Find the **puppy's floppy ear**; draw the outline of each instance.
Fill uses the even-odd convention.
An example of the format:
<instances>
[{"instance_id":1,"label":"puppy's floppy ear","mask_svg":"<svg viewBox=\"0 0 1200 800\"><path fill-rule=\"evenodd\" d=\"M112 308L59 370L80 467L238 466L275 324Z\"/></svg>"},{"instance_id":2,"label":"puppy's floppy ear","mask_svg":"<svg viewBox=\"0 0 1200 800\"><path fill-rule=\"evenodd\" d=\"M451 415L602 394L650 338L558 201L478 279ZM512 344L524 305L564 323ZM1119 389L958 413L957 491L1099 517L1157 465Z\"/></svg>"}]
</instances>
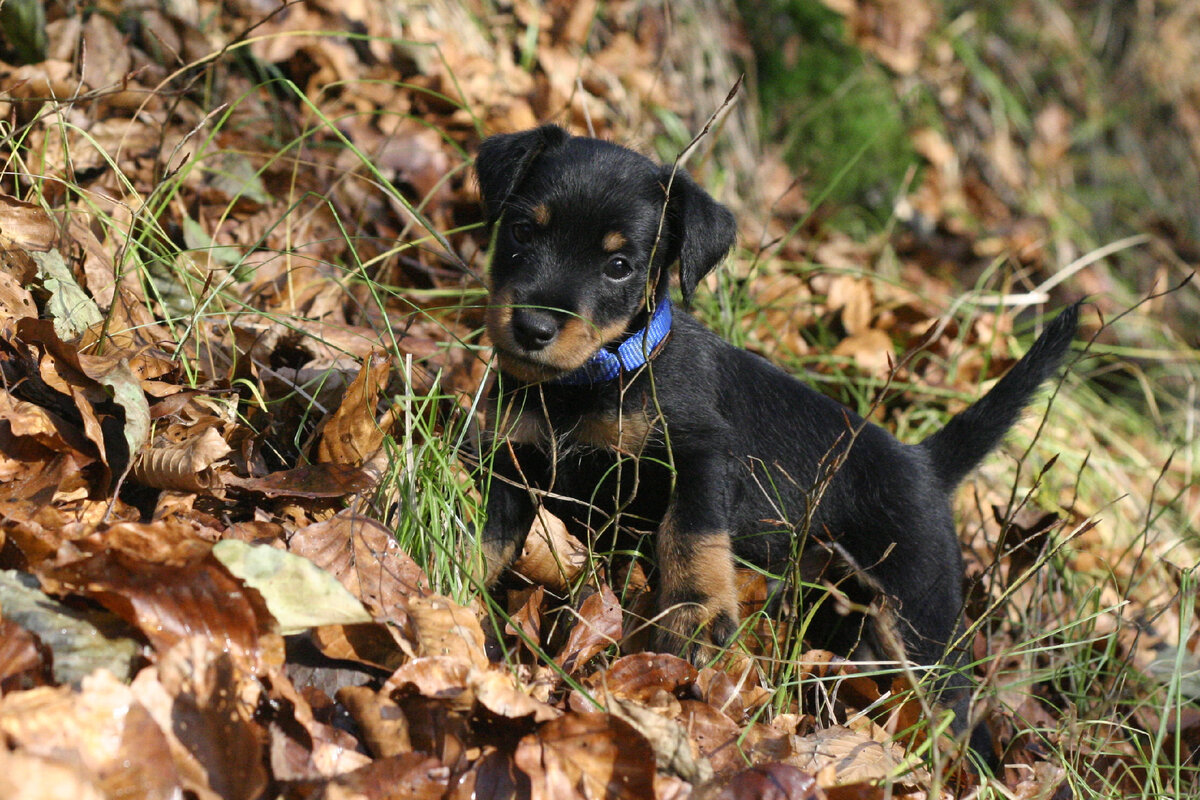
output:
<instances>
[{"instance_id":1,"label":"puppy's floppy ear","mask_svg":"<svg viewBox=\"0 0 1200 800\"><path fill-rule=\"evenodd\" d=\"M529 167L541 152L563 145L570 135L557 125L548 124L530 130L517 133L493 135L481 143L475 162L475 169L489 225L497 220L509 196L520 183Z\"/></svg>"},{"instance_id":2,"label":"puppy's floppy ear","mask_svg":"<svg viewBox=\"0 0 1200 800\"><path fill-rule=\"evenodd\" d=\"M669 203L669 217L679 250L680 282L684 304L690 304L695 289L701 279L706 275L725 257L736 241L736 223L733 215L727 208L717 202L681 169L676 170L671 185ZM664 167L663 182L670 180L671 167Z\"/></svg>"}]
</instances>

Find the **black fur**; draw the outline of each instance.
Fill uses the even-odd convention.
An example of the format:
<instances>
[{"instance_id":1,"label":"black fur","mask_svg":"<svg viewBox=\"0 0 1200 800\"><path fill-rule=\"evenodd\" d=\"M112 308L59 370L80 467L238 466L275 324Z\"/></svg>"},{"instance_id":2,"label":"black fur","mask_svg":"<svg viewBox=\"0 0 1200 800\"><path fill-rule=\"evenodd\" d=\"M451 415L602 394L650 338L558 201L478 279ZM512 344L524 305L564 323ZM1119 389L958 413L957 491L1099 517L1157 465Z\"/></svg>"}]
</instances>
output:
<instances>
[{"instance_id":1,"label":"black fur","mask_svg":"<svg viewBox=\"0 0 1200 800\"><path fill-rule=\"evenodd\" d=\"M621 527L655 532L660 616L653 647L702 659L736 631L738 615L732 577L735 557L778 574L831 581L864 606L881 594L897 617L907 655L916 664L958 666L967 655L947 648L961 629L963 565L951 511L953 487L996 445L1043 381L1056 371L1074 336L1078 307L1063 311L1024 358L991 392L921 444L907 445L759 357L732 346L677 309L670 335L646 367L607 383L577 387L553 382L601 345L611 347L644 325L648 305L666 296L670 266L677 263L684 300L735 244L734 217L686 176L619 146L548 127L487 139L475 167L494 237L489 324L500 364L490 424L497 438L483 539L487 584L493 584L522 547L540 499L527 485L553 494L545 503L568 522L599 530L619 508ZM807 633L812 639L850 655L872 641L861 617L844 618L825 602ZM958 707L962 730L970 679L954 673L940 684L944 699ZM972 744L986 755L990 741L981 727ZM585 353L587 333L599 329L607 335Z\"/></svg>"}]
</instances>

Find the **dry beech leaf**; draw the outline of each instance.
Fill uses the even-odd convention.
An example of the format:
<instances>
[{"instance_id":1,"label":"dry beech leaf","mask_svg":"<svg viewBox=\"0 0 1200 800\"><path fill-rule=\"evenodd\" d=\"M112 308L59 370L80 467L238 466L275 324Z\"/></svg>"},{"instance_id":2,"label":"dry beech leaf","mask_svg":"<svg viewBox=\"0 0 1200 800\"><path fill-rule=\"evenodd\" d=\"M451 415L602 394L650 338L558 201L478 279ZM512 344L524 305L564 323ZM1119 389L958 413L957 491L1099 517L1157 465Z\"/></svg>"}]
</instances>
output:
<instances>
[{"instance_id":1,"label":"dry beech leaf","mask_svg":"<svg viewBox=\"0 0 1200 800\"><path fill-rule=\"evenodd\" d=\"M620 603L608 584L603 584L598 591L587 597L581 605L576 623L571 630L568 641L554 661L569 674L573 674L583 667L593 656L619 641L622 632L623 618Z\"/></svg>"},{"instance_id":2,"label":"dry beech leaf","mask_svg":"<svg viewBox=\"0 0 1200 800\"><path fill-rule=\"evenodd\" d=\"M673 694L683 687L695 684L698 674L696 668L687 661L672 655L649 653L635 653L618 659L606 670L591 675L584 681L587 686L608 692L615 696L646 702L659 692L663 691Z\"/></svg>"},{"instance_id":3,"label":"dry beech leaf","mask_svg":"<svg viewBox=\"0 0 1200 800\"><path fill-rule=\"evenodd\" d=\"M462 774L457 777L445 800L510 800L529 796L530 792L528 778L517 769L508 755L490 748L485 748L483 756L477 760Z\"/></svg>"},{"instance_id":4,"label":"dry beech leaf","mask_svg":"<svg viewBox=\"0 0 1200 800\"><path fill-rule=\"evenodd\" d=\"M347 686L337 690L336 699L347 708L362 734L365 744L373 756L379 759L412 751L407 720L398 704L393 701L387 692L377 691L365 686Z\"/></svg>"},{"instance_id":5,"label":"dry beech leaf","mask_svg":"<svg viewBox=\"0 0 1200 800\"><path fill-rule=\"evenodd\" d=\"M471 663L458 658L433 656L416 658L401 666L388 678L382 691L390 693L398 691L402 693L412 690L423 697L440 699L452 710L467 711L473 707L475 698L470 683Z\"/></svg>"},{"instance_id":6,"label":"dry beech leaf","mask_svg":"<svg viewBox=\"0 0 1200 800\"><path fill-rule=\"evenodd\" d=\"M522 552L510 569L535 584L540 584L560 593L565 592L587 563L588 553L587 547L569 532L563 522L544 508L540 508L534 520Z\"/></svg>"},{"instance_id":7,"label":"dry beech leaf","mask_svg":"<svg viewBox=\"0 0 1200 800\"><path fill-rule=\"evenodd\" d=\"M822 787L842 785L893 777L902 769L904 762L894 754L895 745L878 741L867 734L840 726L833 726L793 740L794 755L788 760L793 764L815 775Z\"/></svg>"},{"instance_id":8,"label":"dry beech leaf","mask_svg":"<svg viewBox=\"0 0 1200 800\"><path fill-rule=\"evenodd\" d=\"M598 713L569 713L542 725L537 731L522 738L514 754L514 763L529 777L532 800L569 800L573 798L596 798L640 800L652 797L655 771L655 754L646 739L624 720L610 714Z\"/></svg>"},{"instance_id":9,"label":"dry beech leaf","mask_svg":"<svg viewBox=\"0 0 1200 800\"><path fill-rule=\"evenodd\" d=\"M693 700L685 700L680 703L681 708L679 719L702 755L710 760L713 769L717 775L725 775L743 768L747 762L739 743L742 732L740 727L709 704Z\"/></svg>"},{"instance_id":10,"label":"dry beech leaf","mask_svg":"<svg viewBox=\"0 0 1200 800\"><path fill-rule=\"evenodd\" d=\"M429 593L428 579L412 558L399 547L391 530L380 523L351 509L346 509L330 519L301 528L291 535L288 541L289 551L308 559L334 576L355 596L363 602L376 618L400 622L408 617L403 609L405 597Z\"/></svg>"},{"instance_id":11,"label":"dry beech leaf","mask_svg":"<svg viewBox=\"0 0 1200 800\"><path fill-rule=\"evenodd\" d=\"M851 336L866 331L870 324L874 304L870 280L866 278L857 278L851 275L836 275L832 280L828 289L827 306L832 311L841 311L842 325Z\"/></svg>"},{"instance_id":12,"label":"dry beech leaf","mask_svg":"<svg viewBox=\"0 0 1200 800\"><path fill-rule=\"evenodd\" d=\"M246 664L259 664L274 657L273 648L264 647L263 637L271 631L273 621L260 595L249 590L210 555L187 562L168 564L148 562L119 551L106 551L61 567L44 567L38 573L44 587L54 594L78 594L96 601L141 630L156 650L163 652L181 640L196 635L207 636L219 642Z\"/></svg>"},{"instance_id":13,"label":"dry beech leaf","mask_svg":"<svg viewBox=\"0 0 1200 800\"><path fill-rule=\"evenodd\" d=\"M327 784L327 792L321 796L336 800L440 800L445 796L450 778L450 770L437 759L425 753L409 752L375 760L352 772L337 776Z\"/></svg>"},{"instance_id":14,"label":"dry beech leaf","mask_svg":"<svg viewBox=\"0 0 1200 800\"><path fill-rule=\"evenodd\" d=\"M49 684L53 677L50 669L51 651L32 633L8 619L0 619L0 693L9 694L16 690Z\"/></svg>"},{"instance_id":15,"label":"dry beech leaf","mask_svg":"<svg viewBox=\"0 0 1200 800\"><path fill-rule=\"evenodd\" d=\"M560 716L561 712L552 706L537 700L508 673L497 669L475 670L471 673L471 684L479 704L498 716L510 719L531 718L536 722L543 722Z\"/></svg>"},{"instance_id":16,"label":"dry beech leaf","mask_svg":"<svg viewBox=\"0 0 1200 800\"><path fill-rule=\"evenodd\" d=\"M426 597L413 597L408 599L406 605L417 643L417 651L419 656L443 656L459 659L482 669L488 668L489 661L484 650L484 636L478 620L472 612L444 597L433 595Z\"/></svg>"},{"instance_id":17,"label":"dry beech leaf","mask_svg":"<svg viewBox=\"0 0 1200 800\"><path fill-rule=\"evenodd\" d=\"M36 317L38 312L31 293L27 287L16 277L4 270L0 275L0 315L10 319L15 319Z\"/></svg>"},{"instance_id":18,"label":"dry beech leaf","mask_svg":"<svg viewBox=\"0 0 1200 800\"><path fill-rule=\"evenodd\" d=\"M323 625L310 630L310 639L323 654L332 659L355 661L392 671L399 667L411 652L411 647L396 628L387 624L374 622L345 625Z\"/></svg>"},{"instance_id":19,"label":"dry beech leaf","mask_svg":"<svg viewBox=\"0 0 1200 800\"><path fill-rule=\"evenodd\" d=\"M365 491L374 486L378 479L362 468L333 463L322 463L271 473L259 478L243 478L236 476L225 476L224 481L226 485L271 497L325 498L334 498Z\"/></svg>"},{"instance_id":20,"label":"dry beech leaf","mask_svg":"<svg viewBox=\"0 0 1200 800\"><path fill-rule=\"evenodd\" d=\"M451 710L466 712L482 708L499 717L510 719L529 719L537 723L557 718L561 713L558 709L534 698L528 689L520 685L511 673L494 668L479 668L459 658L451 657L422 657L412 660L395 671L389 678L383 691L390 692L398 690L402 693L412 690L423 697L442 700Z\"/></svg>"},{"instance_id":21,"label":"dry beech leaf","mask_svg":"<svg viewBox=\"0 0 1200 800\"><path fill-rule=\"evenodd\" d=\"M267 737L262 727L251 719L262 683L257 677L240 669L231 653L218 650L212 637L201 635L184 639L159 656L158 665L141 670L129 688L168 737L168 746L184 787L204 800L252 800L261 796L268 778L263 759Z\"/></svg>"},{"instance_id":22,"label":"dry beech leaf","mask_svg":"<svg viewBox=\"0 0 1200 800\"><path fill-rule=\"evenodd\" d=\"M207 427L201 433L182 442L144 448L135 460L133 471L135 479L142 484L153 488L192 492L203 492L221 488L222 484L220 476L214 469L232 450L215 427Z\"/></svg>"},{"instance_id":23,"label":"dry beech leaf","mask_svg":"<svg viewBox=\"0 0 1200 800\"><path fill-rule=\"evenodd\" d=\"M9 743L36 755L77 761L95 781L114 796L169 797L179 792L179 782L165 736L128 687L104 670L99 671L84 679L78 694L65 687L54 689L48 687L7 695L0 702L0 731Z\"/></svg>"},{"instance_id":24,"label":"dry beech leaf","mask_svg":"<svg viewBox=\"0 0 1200 800\"><path fill-rule=\"evenodd\" d=\"M108 800L111 796L105 793L99 779L89 775L86 769L77 762L65 761L55 756L40 757L21 750L12 751L0 748L0 796L8 800Z\"/></svg>"},{"instance_id":25,"label":"dry beech leaf","mask_svg":"<svg viewBox=\"0 0 1200 800\"><path fill-rule=\"evenodd\" d=\"M307 559L267 545L254 545L232 539L225 539L213 546L213 554L228 570L260 594L278 625L279 632L285 635L297 633L319 625L365 623L373 621L371 615L363 606L336 578Z\"/></svg>"},{"instance_id":26,"label":"dry beech leaf","mask_svg":"<svg viewBox=\"0 0 1200 800\"><path fill-rule=\"evenodd\" d=\"M0 194L0 249L8 250L15 246L24 250L48 251L59 234L52 218L40 205L25 202L6 194Z\"/></svg>"},{"instance_id":27,"label":"dry beech leaf","mask_svg":"<svg viewBox=\"0 0 1200 800\"><path fill-rule=\"evenodd\" d=\"M720 791L714 795L703 794L712 800L822 800L825 796L818 786L815 776L787 764L773 763L749 768L729 778Z\"/></svg>"},{"instance_id":28,"label":"dry beech leaf","mask_svg":"<svg viewBox=\"0 0 1200 800\"><path fill-rule=\"evenodd\" d=\"M391 359L381 351L373 351L364 359L361 369L347 389L340 405L326 421L317 448L317 461L359 466L381 446L384 432L377 423L375 411L381 393L387 385L391 370Z\"/></svg>"},{"instance_id":29,"label":"dry beech leaf","mask_svg":"<svg viewBox=\"0 0 1200 800\"><path fill-rule=\"evenodd\" d=\"M857 366L864 371L879 375L886 374L897 361L891 338L883 331L873 328L866 328L838 342L832 351L834 355L852 358Z\"/></svg>"},{"instance_id":30,"label":"dry beech leaf","mask_svg":"<svg viewBox=\"0 0 1200 800\"><path fill-rule=\"evenodd\" d=\"M687 730L678 721L667 718L634 701L621 699L609 694L604 698L608 711L629 723L650 742L654 750L658 769L669 772L692 784L701 784L713 779L713 770L711 763L705 758L694 753Z\"/></svg>"}]
</instances>

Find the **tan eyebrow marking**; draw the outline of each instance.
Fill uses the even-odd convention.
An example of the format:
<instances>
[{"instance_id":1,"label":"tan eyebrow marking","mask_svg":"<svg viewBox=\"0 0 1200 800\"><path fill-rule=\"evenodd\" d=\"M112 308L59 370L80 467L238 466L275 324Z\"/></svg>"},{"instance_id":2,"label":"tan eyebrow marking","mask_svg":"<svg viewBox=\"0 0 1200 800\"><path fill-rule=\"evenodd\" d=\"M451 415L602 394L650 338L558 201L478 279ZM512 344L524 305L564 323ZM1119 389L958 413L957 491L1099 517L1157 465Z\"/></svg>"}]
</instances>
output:
<instances>
[{"instance_id":1,"label":"tan eyebrow marking","mask_svg":"<svg viewBox=\"0 0 1200 800\"><path fill-rule=\"evenodd\" d=\"M550 224L550 209L545 203L535 206L532 210L532 220L538 225L544 227Z\"/></svg>"},{"instance_id":2,"label":"tan eyebrow marking","mask_svg":"<svg viewBox=\"0 0 1200 800\"><path fill-rule=\"evenodd\" d=\"M602 241L602 246L605 251L611 253L620 250L627 242L626 238L620 231L613 231L605 235Z\"/></svg>"}]
</instances>

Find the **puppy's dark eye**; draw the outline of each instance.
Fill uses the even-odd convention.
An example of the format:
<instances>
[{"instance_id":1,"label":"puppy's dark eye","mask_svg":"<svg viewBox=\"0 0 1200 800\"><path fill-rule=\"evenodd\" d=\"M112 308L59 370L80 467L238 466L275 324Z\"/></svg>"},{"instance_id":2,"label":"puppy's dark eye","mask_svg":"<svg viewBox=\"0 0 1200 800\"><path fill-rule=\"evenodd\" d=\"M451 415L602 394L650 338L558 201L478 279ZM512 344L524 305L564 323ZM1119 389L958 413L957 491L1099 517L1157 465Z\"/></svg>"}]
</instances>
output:
<instances>
[{"instance_id":1,"label":"puppy's dark eye","mask_svg":"<svg viewBox=\"0 0 1200 800\"><path fill-rule=\"evenodd\" d=\"M510 232L514 240L520 244L525 244L529 242L533 235L533 226L527 222L517 222L510 226Z\"/></svg>"},{"instance_id":2,"label":"puppy's dark eye","mask_svg":"<svg viewBox=\"0 0 1200 800\"><path fill-rule=\"evenodd\" d=\"M615 256L608 261L603 269L604 275L610 279L615 280L622 280L630 276L634 270L633 265L624 256Z\"/></svg>"}]
</instances>

